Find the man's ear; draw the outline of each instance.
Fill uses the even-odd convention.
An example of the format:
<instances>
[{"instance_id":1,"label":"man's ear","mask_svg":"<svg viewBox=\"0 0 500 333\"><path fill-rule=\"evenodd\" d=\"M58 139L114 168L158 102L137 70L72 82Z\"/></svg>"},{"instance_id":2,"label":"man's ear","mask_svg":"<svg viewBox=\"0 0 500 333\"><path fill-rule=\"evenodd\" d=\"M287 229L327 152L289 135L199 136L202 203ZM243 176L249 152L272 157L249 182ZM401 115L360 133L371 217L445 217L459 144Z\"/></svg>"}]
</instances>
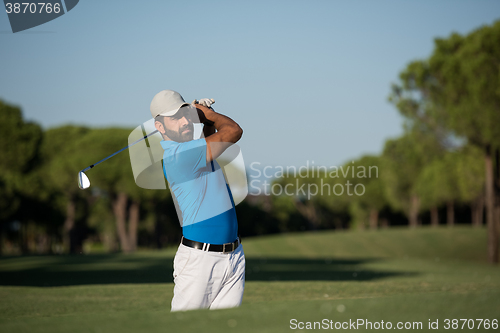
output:
<instances>
[{"instance_id":1,"label":"man's ear","mask_svg":"<svg viewBox=\"0 0 500 333\"><path fill-rule=\"evenodd\" d=\"M164 125L160 122L157 120L155 122L155 127L161 134L165 134L165 132Z\"/></svg>"}]
</instances>

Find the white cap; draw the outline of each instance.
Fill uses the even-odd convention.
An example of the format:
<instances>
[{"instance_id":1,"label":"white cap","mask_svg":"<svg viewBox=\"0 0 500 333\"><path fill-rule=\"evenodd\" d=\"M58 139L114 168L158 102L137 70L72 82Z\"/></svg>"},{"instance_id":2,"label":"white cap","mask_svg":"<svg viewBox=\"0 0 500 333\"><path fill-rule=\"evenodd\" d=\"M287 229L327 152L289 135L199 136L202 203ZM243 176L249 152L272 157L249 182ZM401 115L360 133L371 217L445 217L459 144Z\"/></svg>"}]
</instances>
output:
<instances>
[{"instance_id":1,"label":"white cap","mask_svg":"<svg viewBox=\"0 0 500 333\"><path fill-rule=\"evenodd\" d=\"M155 118L159 115L164 116L173 116L181 107L189 104L185 102L181 95L177 92L170 90L163 90L154 96L150 106L150 109L152 117Z\"/></svg>"}]
</instances>

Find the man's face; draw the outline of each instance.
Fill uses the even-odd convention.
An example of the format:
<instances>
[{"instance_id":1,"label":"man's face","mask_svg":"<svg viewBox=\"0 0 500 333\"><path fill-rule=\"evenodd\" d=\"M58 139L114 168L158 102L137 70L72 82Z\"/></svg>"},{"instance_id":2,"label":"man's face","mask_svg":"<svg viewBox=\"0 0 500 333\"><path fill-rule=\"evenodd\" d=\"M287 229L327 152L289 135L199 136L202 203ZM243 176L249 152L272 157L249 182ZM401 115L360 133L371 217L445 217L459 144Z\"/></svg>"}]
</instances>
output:
<instances>
[{"instance_id":1,"label":"man's face","mask_svg":"<svg viewBox=\"0 0 500 333\"><path fill-rule=\"evenodd\" d=\"M193 119L195 108L187 107L183 107L173 116L163 118L165 133L171 140L178 142L184 142L193 140L194 128L193 123Z\"/></svg>"}]
</instances>

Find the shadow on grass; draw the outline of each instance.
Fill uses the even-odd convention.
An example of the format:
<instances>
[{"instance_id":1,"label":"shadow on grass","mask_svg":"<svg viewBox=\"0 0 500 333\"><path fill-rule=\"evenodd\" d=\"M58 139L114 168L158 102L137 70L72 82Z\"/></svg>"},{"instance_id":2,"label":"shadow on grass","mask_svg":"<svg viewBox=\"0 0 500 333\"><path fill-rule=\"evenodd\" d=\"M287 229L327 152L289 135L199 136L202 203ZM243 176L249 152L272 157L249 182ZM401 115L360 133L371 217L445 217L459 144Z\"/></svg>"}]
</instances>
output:
<instances>
[{"instance_id":1,"label":"shadow on grass","mask_svg":"<svg viewBox=\"0 0 500 333\"><path fill-rule=\"evenodd\" d=\"M102 284L132 284L155 283L172 283L173 257L143 256L112 254L109 255L61 256L32 256L0 258L0 286L24 286L45 287ZM362 265L377 259L364 259L354 260L332 259L278 258L246 258L246 281L367 281L390 277L405 275L416 275L411 272L392 272L376 271L367 269Z\"/></svg>"}]
</instances>

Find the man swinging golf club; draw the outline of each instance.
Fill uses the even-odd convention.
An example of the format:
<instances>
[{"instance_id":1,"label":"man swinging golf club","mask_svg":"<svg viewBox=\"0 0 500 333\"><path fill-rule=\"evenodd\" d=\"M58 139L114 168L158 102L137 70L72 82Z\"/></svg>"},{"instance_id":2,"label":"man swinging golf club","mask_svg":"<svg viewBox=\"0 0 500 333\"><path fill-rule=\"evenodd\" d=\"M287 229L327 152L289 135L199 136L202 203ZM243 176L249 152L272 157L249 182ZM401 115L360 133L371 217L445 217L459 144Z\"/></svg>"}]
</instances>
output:
<instances>
[{"instance_id":1,"label":"man swinging golf club","mask_svg":"<svg viewBox=\"0 0 500 333\"><path fill-rule=\"evenodd\" d=\"M230 145L237 142L241 137L243 132L239 125L230 118L216 112L210 107L214 100L203 99L190 105L176 91L164 90L153 97L150 109L155 122L156 129L162 134L163 140L161 144L164 150L163 161L163 169L170 188L182 229L183 236L174 259L174 294L171 305L171 311L179 311L204 308L215 309L237 307L242 301L245 279L245 257L238 235L238 226L233 198L221 168L215 159L221 155ZM203 132L200 138L194 139L194 123L203 123Z\"/></svg>"}]
</instances>

